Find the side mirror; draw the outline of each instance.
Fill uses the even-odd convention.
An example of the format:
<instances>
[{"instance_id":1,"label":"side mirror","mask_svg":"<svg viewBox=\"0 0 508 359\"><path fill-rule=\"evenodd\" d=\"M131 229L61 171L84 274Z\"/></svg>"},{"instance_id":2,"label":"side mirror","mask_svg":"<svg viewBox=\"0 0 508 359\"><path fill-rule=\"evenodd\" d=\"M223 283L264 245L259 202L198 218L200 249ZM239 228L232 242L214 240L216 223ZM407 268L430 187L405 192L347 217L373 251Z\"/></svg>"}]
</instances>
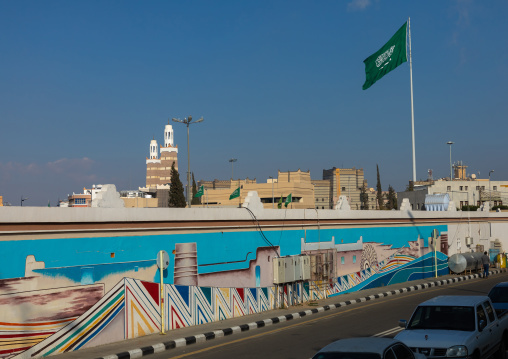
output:
<instances>
[{"instance_id":1,"label":"side mirror","mask_svg":"<svg viewBox=\"0 0 508 359\"><path fill-rule=\"evenodd\" d=\"M399 324L399 327L401 327L405 329L406 327L407 329L407 320L401 319L398 324Z\"/></svg>"},{"instance_id":2,"label":"side mirror","mask_svg":"<svg viewBox=\"0 0 508 359\"><path fill-rule=\"evenodd\" d=\"M479 325L479 330L480 332L484 330L487 325L487 322L484 320L480 320Z\"/></svg>"}]
</instances>

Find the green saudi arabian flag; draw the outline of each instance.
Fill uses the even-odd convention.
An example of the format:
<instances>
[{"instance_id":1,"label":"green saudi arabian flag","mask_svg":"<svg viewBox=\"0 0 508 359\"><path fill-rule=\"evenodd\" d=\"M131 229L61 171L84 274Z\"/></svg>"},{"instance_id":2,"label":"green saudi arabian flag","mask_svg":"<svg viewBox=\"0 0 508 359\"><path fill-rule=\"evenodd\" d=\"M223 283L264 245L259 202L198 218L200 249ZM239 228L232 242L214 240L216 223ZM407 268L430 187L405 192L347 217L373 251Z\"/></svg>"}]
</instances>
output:
<instances>
[{"instance_id":1,"label":"green saudi arabian flag","mask_svg":"<svg viewBox=\"0 0 508 359\"><path fill-rule=\"evenodd\" d=\"M288 205L288 204L292 202L292 194L290 193L287 197L285 203L284 202L286 209Z\"/></svg>"},{"instance_id":2,"label":"green saudi arabian flag","mask_svg":"<svg viewBox=\"0 0 508 359\"><path fill-rule=\"evenodd\" d=\"M239 187L230 195L229 200L236 198L238 198L240 195L240 187Z\"/></svg>"},{"instance_id":3,"label":"green saudi arabian flag","mask_svg":"<svg viewBox=\"0 0 508 359\"><path fill-rule=\"evenodd\" d=\"M201 188L196 192L197 193L193 196L197 198L198 198L202 196L204 193L204 186L203 185L199 187Z\"/></svg>"},{"instance_id":4,"label":"green saudi arabian flag","mask_svg":"<svg viewBox=\"0 0 508 359\"><path fill-rule=\"evenodd\" d=\"M403 63L407 61L406 38L407 21L384 46L372 55L363 61L365 64L366 80L363 86L363 90L366 90L388 73Z\"/></svg>"}]
</instances>

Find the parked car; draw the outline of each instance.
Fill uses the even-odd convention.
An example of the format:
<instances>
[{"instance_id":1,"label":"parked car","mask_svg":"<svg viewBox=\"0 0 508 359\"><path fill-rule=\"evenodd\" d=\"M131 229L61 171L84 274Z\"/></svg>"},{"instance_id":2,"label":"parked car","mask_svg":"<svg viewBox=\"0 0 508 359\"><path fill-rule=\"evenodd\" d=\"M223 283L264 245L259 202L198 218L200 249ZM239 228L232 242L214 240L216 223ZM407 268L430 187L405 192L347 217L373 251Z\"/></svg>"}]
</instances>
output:
<instances>
[{"instance_id":1,"label":"parked car","mask_svg":"<svg viewBox=\"0 0 508 359\"><path fill-rule=\"evenodd\" d=\"M491 300L494 308L498 317L503 316L507 313L508 309L508 282L501 282L496 285L492 288L488 294L488 296Z\"/></svg>"},{"instance_id":2,"label":"parked car","mask_svg":"<svg viewBox=\"0 0 508 359\"><path fill-rule=\"evenodd\" d=\"M396 335L395 339L402 341L415 352L423 354L428 358L440 358L447 357L480 359L487 358L495 354L497 358L506 358L506 346L508 338L508 315L498 318L489 297L485 296L440 296L421 303L415 310L409 322L402 320L398 323L406 329Z\"/></svg>"},{"instance_id":3,"label":"parked car","mask_svg":"<svg viewBox=\"0 0 508 359\"><path fill-rule=\"evenodd\" d=\"M338 340L326 346L314 355L312 359L425 359L425 356L413 352L405 345L399 341L390 338L370 337L352 338Z\"/></svg>"}]
</instances>

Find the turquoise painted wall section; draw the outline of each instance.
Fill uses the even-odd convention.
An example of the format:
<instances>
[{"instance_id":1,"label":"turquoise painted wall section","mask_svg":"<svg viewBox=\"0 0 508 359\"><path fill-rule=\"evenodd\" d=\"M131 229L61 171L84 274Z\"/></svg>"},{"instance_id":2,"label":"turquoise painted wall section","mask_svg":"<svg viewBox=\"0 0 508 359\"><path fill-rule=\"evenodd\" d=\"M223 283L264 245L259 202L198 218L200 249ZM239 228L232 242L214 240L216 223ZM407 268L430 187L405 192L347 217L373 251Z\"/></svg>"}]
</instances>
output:
<instances>
[{"instance_id":1,"label":"turquoise painted wall section","mask_svg":"<svg viewBox=\"0 0 508 359\"><path fill-rule=\"evenodd\" d=\"M0 265L0 279L23 277L25 272L25 263L27 256L34 255L36 260L45 262L45 270L36 270L45 275L66 277L77 282L81 281L83 267L94 266L93 273L95 282L108 274L131 270L153 264L158 251L163 249L169 253L171 262L174 263L173 251L176 243L196 243L199 274L213 273L219 271L239 270L248 268L249 260L254 259L257 248L269 246L257 231L249 232L221 232L197 234L188 234L86 238L71 238L38 240L4 241L0 242L0 253L8 253ZM265 235L273 245L280 247L280 256L301 254L301 238L305 237L307 243L331 241L333 235L337 244L356 243L362 237L364 243L377 242L397 248L408 247L408 241L415 241L419 236L423 238L426 246L433 229L437 228L440 232L448 230L446 225L436 226L387 227L379 227L313 230L284 230L264 231ZM165 273L165 283L172 284L174 272L171 265ZM152 280L158 281L158 272Z\"/></svg>"}]
</instances>

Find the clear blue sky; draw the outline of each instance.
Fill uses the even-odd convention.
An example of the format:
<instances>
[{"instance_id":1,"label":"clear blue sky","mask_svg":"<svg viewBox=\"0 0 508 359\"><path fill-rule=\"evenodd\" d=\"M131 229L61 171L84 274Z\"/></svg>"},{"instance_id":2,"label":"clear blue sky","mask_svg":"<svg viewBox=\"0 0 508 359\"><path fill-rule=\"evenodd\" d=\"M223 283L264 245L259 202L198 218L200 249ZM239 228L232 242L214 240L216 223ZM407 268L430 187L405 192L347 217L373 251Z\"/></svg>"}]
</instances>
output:
<instances>
[{"instance_id":1,"label":"clear blue sky","mask_svg":"<svg viewBox=\"0 0 508 359\"><path fill-rule=\"evenodd\" d=\"M409 63L405 63L367 90L361 90L365 77L363 60L376 51L411 17L417 179L425 179L430 168L436 178L449 176L449 140L454 141L451 159L469 165L468 173L479 173L484 179L493 168L492 180L508 180L507 156L508 112L508 1L388 1L382 0L316 1L0 1L0 196L17 206L22 195L30 198L23 205L47 205L94 184L114 183L118 189L134 189L145 184L146 158L153 135L161 143L167 118L204 117L205 122L191 126L191 168L197 180L228 179L231 175L230 157L237 158L234 177L255 178L261 183L279 170L310 170L313 179L322 178L322 170L335 166L363 168L370 187L375 187L377 163L384 191L391 185L400 192L412 177L411 128ZM174 123L182 183L186 183L187 159L186 126Z\"/></svg>"}]
</instances>

